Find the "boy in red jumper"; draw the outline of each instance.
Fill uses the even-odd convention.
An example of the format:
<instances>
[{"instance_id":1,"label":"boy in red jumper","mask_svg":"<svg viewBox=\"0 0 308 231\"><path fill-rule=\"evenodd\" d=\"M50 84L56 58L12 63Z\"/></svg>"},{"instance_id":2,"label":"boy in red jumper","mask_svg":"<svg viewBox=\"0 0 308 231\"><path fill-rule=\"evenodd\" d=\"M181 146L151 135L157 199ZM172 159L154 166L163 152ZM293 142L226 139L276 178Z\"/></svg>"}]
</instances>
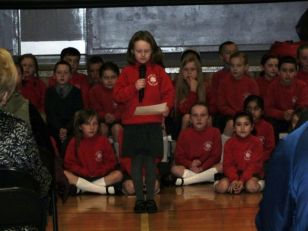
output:
<instances>
[{"instance_id":1,"label":"boy in red jumper","mask_svg":"<svg viewBox=\"0 0 308 231\"><path fill-rule=\"evenodd\" d=\"M238 48L236 44L232 41L224 41L219 47L219 58L222 60L223 64L223 68L220 70L214 73L211 80L211 95L213 106L211 106L211 110L213 114L214 118L213 119L213 125L223 130L222 124L221 117L218 112L217 99L219 94L218 90L221 82L226 76L229 76L230 68L230 56L234 53L238 51Z\"/></svg>"},{"instance_id":2,"label":"boy in red jumper","mask_svg":"<svg viewBox=\"0 0 308 231\"><path fill-rule=\"evenodd\" d=\"M208 127L209 115L207 106L203 103L197 103L192 106L190 114L192 126L191 128L187 128L180 133L176 146L175 155L175 164L171 169L172 174L178 178L175 183L177 185L186 185L203 182L214 181L214 174L222 171L221 166L219 163L221 156L221 138L219 130L213 127Z\"/></svg>"},{"instance_id":3,"label":"boy in red jumper","mask_svg":"<svg viewBox=\"0 0 308 231\"><path fill-rule=\"evenodd\" d=\"M84 108L88 108L89 104L89 85L87 80L87 76L83 74L78 72L78 70L80 59L81 54L80 53L76 48L70 47L66 47L68 48L64 48L61 52L60 59L65 61L69 63L71 65L72 71L72 76L69 83L81 90ZM54 76L53 76L49 78L49 86L54 86L56 82Z\"/></svg>"},{"instance_id":4,"label":"boy in red jumper","mask_svg":"<svg viewBox=\"0 0 308 231\"><path fill-rule=\"evenodd\" d=\"M263 163L263 151L262 142L256 137L251 134L253 127L253 116L248 112L238 112L234 118L234 125L235 135L227 141L224 147L223 172L225 177L214 183L215 191L219 193L231 193L238 194L245 189L248 192L253 193L261 191L264 185L264 181L260 180L263 175L262 165Z\"/></svg>"},{"instance_id":5,"label":"boy in red jumper","mask_svg":"<svg viewBox=\"0 0 308 231\"><path fill-rule=\"evenodd\" d=\"M248 58L244 53L240 52L236 52L231 55L230 60L230 75L222 80L219 86L218 93L218 110L223 116L222 122L225 124L222 138L224 144L224 140L228 139L233 133L233 122L232 117L238 112L242 111L243 103L246 97L253 94L255 95L259 95L259 89L257 84L255 80L250 77L247 73L248 69Z\"/></svg>"},{"instance_id":6,"label":"boy in red jumper","mask_svg":"<svg viewBox=\"0 0 308 231\"><path fill-rule=\"evenodd\" d=\"M297 64L296 59L290 56L285 56L280 59L278 69L279 67L279 76L269 87L267 92L267 96L265 102L265 112L267 116L271 118L275 131L277 139L280 133L287 132L290 126L290 122L295 110L299 108L303 108L308 106L308 88L306 83L296 78L297 70Z\"/></svg>"},{"instance_id":7,"label":"boy in red jumper","mask_svg":"<svg viewBox=\"0 0 308 231\"><path fill-rule=\"evenodd\" d=\"M308 85L308 43L304 43L298 48L297 53L297 57L299 62L300 68L298 72L297 73L297 79L299 79L303 81Z\"/></svg>"},{"instance_id":8,"label":"boy in red jumper","mask_svg":"<svg viewBox=\"0 0 308 231\"><path fill-rule=\"evenodd\" d=\"M102 134L108 136L110 131L114 142L116 151L118 157L118 142L119 132L122 128L121 122L121 118L123 107L115 102L112 98L113 88L120 73L119 69L117 65L111 62L105 62L101 67L99 73L101 83L96 85L91 88L90 93L90 108L94 109L99 115L101 123L100 125Z\"/></svg>"},{"instance_id":9,"label":"boy in red jumper","mask_svg":"<svg viewBox=\"0 0 308 231\"><path fill-rule=\"evenodd\" d=\"M89 110L80 110L75 114L74 123L74 129L75 137L71 139L67 148L64 160L64 173L70 184L74 185L81 191L85 191L103 194L112 194L116 193L114 187L110 186L122 181L122 173L116 169L117 162L111 145L105 136L98 135L98 116L96 112Z\"/></svg>"}]
</instances>

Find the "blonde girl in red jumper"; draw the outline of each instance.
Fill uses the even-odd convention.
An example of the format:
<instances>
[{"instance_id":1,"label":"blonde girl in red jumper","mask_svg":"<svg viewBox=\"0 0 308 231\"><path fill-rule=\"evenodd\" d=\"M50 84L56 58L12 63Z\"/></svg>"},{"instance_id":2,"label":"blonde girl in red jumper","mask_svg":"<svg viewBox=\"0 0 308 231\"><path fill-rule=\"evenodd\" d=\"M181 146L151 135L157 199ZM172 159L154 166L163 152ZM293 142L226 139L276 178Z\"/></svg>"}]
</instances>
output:
<instances>
[{"instance_id":1,"label":"blonde girl in red jumper","mask_svg":"<svg viewBox=\"0 0 308 231\"><path fill-rule=\"evenodd\" d=\"M190 116L189 112L191 107L197 102L205 102L206 98L205 93L205 84L202 72L201 64L197 56L193 55L188 55L184 57L181 63L180 72L179 76L176 80L176 116L181 117L180 122L181 120L181 129L184 129L189 126L190 122Z\"/></svg>"},{"instance_id":2,"label":"blonde girl in red jumper","mask_svg":"<svg viewBox=\"0 0 308 231\"><path fill-rule=\"evenodd\" d=\"M98 122L98 116L96 112L91 110L80 110L75 114L74 123L74 131L75 137L69 142L64 159L64 173L71 185L75 185L78 191L84 192L84 191L102 194L116 194L115 189L112 185L116 184L122 180L122 173L116 169L117 163L113 148L106 137L98 134L99 123Z\"/></svg>"},{"instance_id":3,"label":"blonde girl in red jumper","mask_svg":"<svg viewBox=\"0 0 308 231\"><path fill-rule=\"evenodd\" d=\"M134 209L135 213L152 213L157 212L157 206L154 197L155 190L156 170L155 159L163 154L163 139L162 124L165 116L167 116L172 108L174 101L174 91L171 79L166 73L162 66L162 53L151 33L147 31L138 31L132 37L129 43L127 51L127 60L129 65L123 68L113 90L113 95L116 102L124 104L124 111L122 115L123 133L123 141L122 156L131 156L132 162L131 173L135 188L136 197L136 201ZM149 113L145 115L135 115L135 109L139 106L148 106L162 103L166 103L164 109L156 113ZM145 169L146 197L143 192L143 180L142 169Z\"/></svg>"},{"instance_id":4,"label":"blonde girl in red jumper","mask_svg":"<svg viewBox=\"0 0 308 231\"><path fill-rule=\"evenodd\" d=\"M251 134L254 128L252 115L248 112L238 112L234 118L234 127L235 135L226 142L224 148L224 152L223 167L224 177L214 183L215 191L219 193L231 193L238 194L245 190L248 192L253 193L261 191L265 181L260 180L263 176L262 164L263 162L263 148L262 143L259 139Z\"/></svg>"}]
</instances>

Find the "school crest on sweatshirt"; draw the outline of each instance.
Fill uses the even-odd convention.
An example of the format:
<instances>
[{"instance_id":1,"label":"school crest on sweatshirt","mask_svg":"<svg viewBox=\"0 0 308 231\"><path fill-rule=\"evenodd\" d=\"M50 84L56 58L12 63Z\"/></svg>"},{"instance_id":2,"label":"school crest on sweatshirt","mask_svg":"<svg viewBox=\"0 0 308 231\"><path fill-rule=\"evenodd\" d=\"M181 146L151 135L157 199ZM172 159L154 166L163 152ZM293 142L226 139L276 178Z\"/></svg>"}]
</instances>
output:
<instances>
[{"instance_id":1,"label":"school crest on sweatshirt","mask_svg":"<svg viewBox=\"0 0 308 231\"><path fill-rule=\"evenodd\" d=\"M292 104L295 105L296 105L297 101L297 96L293 96L292 99Z\"/></svg>"},{"instance_id":2,"label":"school crest on sweatshirt","mask_svg":"<svg viewBox=\"0 0 308 231\"><path fill-rule=\"evenodd\" d=\"M147 81L150 86L154 86L158 85L158 83L157 76L155 74L151 74L147 77Z\"/></svg>"},{"instance_id":3,"label":"school crest on sweatshirt","mask_svg":"<svg viewBox=\"0 0 308 231\"><path fill-rule=\"evenodd\" d=\"M103 154L102 151L97 151L95 154L95 159L97 162L101 162L103 158Z\"/></svg>"},{"instance_id":4,"label":"school crest on sweatshirt","mask_svg":"<svg viewBox=\"0 0 308 231\"><path fill-rule=\"evenodd\" d=\"M247 150L244 154L244 160L248 161L251 160L252 156L252 151L251 150Z\"/></svg>"},{"instance_id":5,"label":"school crest on sweatshirt","mask_svg":"<svg viewBox=\"0 0 308 231\"><path fill-rule=\"evenodd\" d=\"M206 141L203 145L203 149L208 152L212 150L213 142L211 141Z\"/></svg>"}]
</instances>

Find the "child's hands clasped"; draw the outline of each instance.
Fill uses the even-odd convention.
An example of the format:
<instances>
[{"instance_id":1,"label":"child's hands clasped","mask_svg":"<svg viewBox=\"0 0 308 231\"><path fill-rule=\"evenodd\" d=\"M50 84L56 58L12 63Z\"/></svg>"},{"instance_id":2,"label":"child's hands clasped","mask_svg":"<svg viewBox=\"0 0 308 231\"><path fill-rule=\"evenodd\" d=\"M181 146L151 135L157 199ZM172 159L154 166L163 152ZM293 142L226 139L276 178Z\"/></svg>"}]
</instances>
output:
<instances>
[{"instance_id":1,"label":"child's hands clasped","mask_svg":"<svg viewBox=\"0 0 308 231\"><path fill-rule=\"evenodd\" d=\"M200 160L196 159L192 161L190 168L190 170L196 173L199 173L203 171L202 166L201 168L201 164L202 164Z\"/></svg>"},{"instance_id":2,"label":"child's hands clasped","mask_svg":"<svg viewBox=\"0 0 308 231\"><path fill-rule=\"evenodd\" d=\"M228 189L228 192L231 193L238 194L244 189L244 185L242 181L234 180L236 181L232 181Z\"/></svg>"}]
</instances>

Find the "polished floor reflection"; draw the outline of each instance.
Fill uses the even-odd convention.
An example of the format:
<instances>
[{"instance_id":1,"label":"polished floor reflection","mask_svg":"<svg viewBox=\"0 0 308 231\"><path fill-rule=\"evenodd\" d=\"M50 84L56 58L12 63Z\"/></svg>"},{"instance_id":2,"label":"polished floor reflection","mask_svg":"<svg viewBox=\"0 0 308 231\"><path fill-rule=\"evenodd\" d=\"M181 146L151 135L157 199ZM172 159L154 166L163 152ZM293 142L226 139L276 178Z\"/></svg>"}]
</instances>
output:
<instances>
[{"instance_id":1,"label":"polished floor reflection","mask_svg":"<svg viewBox=\"0 0 308 231\"><path fill-rule=\"evenodd\" d=\"M106 230L111 231L121 231L125 230L134 231L150 231L178 230L176 231L197 230L248 231L255 230L254 219L258 209L258 204L261 198L261 194L221 195L215 194L210 184L192 186L163 188L159 194L155 198L159 208L158 214L137 214L133 213L135 197L117 196L83 195L69 198L67 202L63 205L59 199L58 203L59 231L102 231ZM50 219L47 231L52 229L52 224Z\"/></svg>"}]
</instances>

